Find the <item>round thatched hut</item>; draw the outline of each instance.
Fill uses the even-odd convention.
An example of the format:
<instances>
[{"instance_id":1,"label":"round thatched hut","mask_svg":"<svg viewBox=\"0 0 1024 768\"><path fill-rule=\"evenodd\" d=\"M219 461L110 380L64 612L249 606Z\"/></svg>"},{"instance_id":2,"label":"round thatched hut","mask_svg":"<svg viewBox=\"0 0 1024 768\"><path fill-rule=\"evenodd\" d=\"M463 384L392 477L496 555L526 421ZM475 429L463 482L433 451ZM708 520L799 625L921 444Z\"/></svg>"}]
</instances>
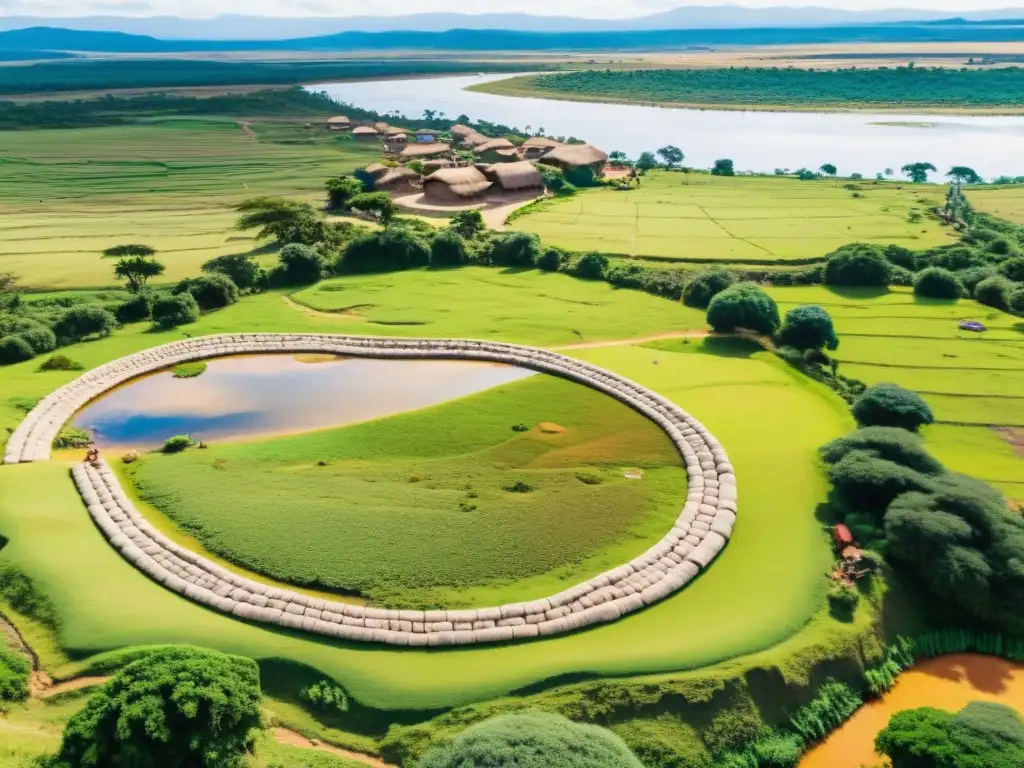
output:
<instances>
[{"instance_id":1,"label":"round thatched hut","mask_svg":"<svg viewBox=\"0 0 1024 768\"><path fill-rule=\"evenodd\" d=\"M554 149L564 145L547 137L534 137L527 140L522 146L524 158L530 160L540 159Z\"/></svg>"},{"instance_id":2,"label":"round thatched hut","mask_svg":"<svg viewBox=\"0 0 1024 768\"><path fill-rule=\"evenodd\" d=\"M424 192L429 200L440 202L459 202L463 203L481 200L493 183L474 167L442 169L433 173L424 180Z\"/></svg>"},{"instance_id":3,"label":"round thatched hut","mask_svg":"<svg viewBox=\"0 0 1024 768\"><path fill-rule=\"evenodd\" d=\"M500 163L490 166L485 173L486 177L494 183L496 187L505 192L516 192L532 190L542 195L544 188L543 175L528 160L510 163Z\"/></svg>"},{"instance_id":4,"label":"round thatched hut","mask_svg":"<svg viewBox=\"0 0 1024 768\"><path fill-rule=\"evenodd\" d=\"M508 139L502 138L490 140L475 147L477 158L480 161L491 163L502 162L510 162L519 158L514 145Z\"/></svg>"},{"instance_id":5,"label":"round thatched hut","mask_svg":"<svg viewBox=\"0 0 1024 768\"><path fill-rule=\"evenodd\" d=\"M419 159L449 155L451 151L450 145L442 143L434 143L430 144L408 144L402 151L400 157L403 160Z\"/></svg>"},{"instance_id":6,"label":"round thatched hut","mask_svg":"<svg viewBox=\"0 0 1024 768\"><path fill-rule=\"evenodd\" d=\"M377 191L400 192L410 191L418 187L422 177L412 169L401 166L387 169L385 173L375 178L374 187Z\"/></svg>"},{"instance_id":7,"label":"round thatched hut","mask_svg":"<svg viewBox=\"0 0 1024 768\"><path fill-rule=\"evenodd\" d=\"M591 145L563 145L553 149L544 156L543 163L561 168L565 171L569 171L584 167L590 167L596 176L600 176L603 172L604 167L608 160L608 154Z\"/></svg>"},{"instance_id":8,"label":"round thatched hut","mask_svg":"<svg viewBox=\"0 0 1024 768\"><path fill-rule=\"evenodd\" d=\"M367 126L360 126L352 130L352 135L359 140L375 140L379 138L379 132L374 128Z\"/></svg>"},{"instance_id":9,"label":"round thatched hut","mask_svg":"<svg viewBox=\"0 0 1024 768\"><path fill-rule=\"evenodd\" d=\"M351 120L346 116L336 116L329 118L326 122L326 127L332 131L347 131L351 126Z\"/></svg>"}]
</instances>

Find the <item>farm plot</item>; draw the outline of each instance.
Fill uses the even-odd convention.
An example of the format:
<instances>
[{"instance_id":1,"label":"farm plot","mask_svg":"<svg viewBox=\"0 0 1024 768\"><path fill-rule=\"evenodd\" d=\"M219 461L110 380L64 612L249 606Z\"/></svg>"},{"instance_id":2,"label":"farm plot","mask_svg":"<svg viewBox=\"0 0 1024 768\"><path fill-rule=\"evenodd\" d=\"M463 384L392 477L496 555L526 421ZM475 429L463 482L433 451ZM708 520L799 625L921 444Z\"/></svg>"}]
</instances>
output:
<instances>
[{"instance_id":1,"label":"farm plot","mask_svg":"<svg viewBox=\"0 0 1024 768\"><path fill-rule=\"evenodd\" d=\"M686 261L768 263L817 259L850 242L897 244L918 250L952 241L948 231L925 213L942 200L942 187L927 185L914 186L872 182L800 181L790 178L715 177L710 175L655 172L644 177L641 188L625 192L608 189L587 190L566 200L551 200L512 221L511 228L538 234L546 243L574 251L595 251L632 257Z\"/></svg>"},{"instance_id":2,"label":"farm plot","mask_svg":"<svg viewBox=\"0 0 1024 768\"><path fill-rule=\"evenodd\" d=\"M980 211L994 215L1024 225L1024 183L1011 186L972 187L968 193L970 202Z\"/></svg>"}]
</instances>

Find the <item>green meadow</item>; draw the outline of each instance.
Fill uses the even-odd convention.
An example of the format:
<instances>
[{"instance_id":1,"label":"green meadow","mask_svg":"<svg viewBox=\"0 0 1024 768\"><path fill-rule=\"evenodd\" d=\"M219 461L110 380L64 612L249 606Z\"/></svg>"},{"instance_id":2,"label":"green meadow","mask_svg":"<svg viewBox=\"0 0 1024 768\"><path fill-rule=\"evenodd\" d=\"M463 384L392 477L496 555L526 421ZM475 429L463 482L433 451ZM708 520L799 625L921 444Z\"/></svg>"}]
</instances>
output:
<instances>
[{"instance_id":1,"label":"green meadow","mask_svg":"<svg viewBox=\"0 0 1024 768\"><path fill-rule=\"evenodd\" d=\"M1024 184L1017 184L1012 186L984 186L971 188L969 194L971 203L979 210L1024 225Z\"/></svg>"},{"instance_id":2,"label":"green meadow","mask_svg":"<svg viewBox=\"0 0 1024 768\"><path fill-rule=\"evenodd\" d=\"M636 258L733 263L779 263L818 260L839 247L852 242L897 244L918 250L953 242L948 230L925 213L942 201L942 187L900 184L764 177L723 177L655 171L642 178L642 187L625 192L608 188L585 190L570 198L546 200L512 221L512 229L536 233L548 244L574 251L597 251Z\"/></svg>"}]
</instances>

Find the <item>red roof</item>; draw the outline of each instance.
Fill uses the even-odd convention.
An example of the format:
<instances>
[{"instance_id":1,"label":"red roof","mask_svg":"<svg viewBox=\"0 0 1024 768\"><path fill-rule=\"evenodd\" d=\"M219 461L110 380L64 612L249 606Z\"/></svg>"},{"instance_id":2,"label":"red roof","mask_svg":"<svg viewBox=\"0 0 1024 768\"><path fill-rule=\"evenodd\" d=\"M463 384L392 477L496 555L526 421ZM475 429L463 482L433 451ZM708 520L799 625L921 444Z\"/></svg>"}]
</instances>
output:
<instances>
[{"instance_id":1,"label":"red roof","mask_svg":"<svg viewBox=\"0 0 1024 768\"><path fill-rule=\"evenodd\" d=\"M854 543L854 538L852 533L846 525L842 524L837 524L833 530L833 535L837 543L845 545L850 545Z\"/></svg>"}]
</instances>

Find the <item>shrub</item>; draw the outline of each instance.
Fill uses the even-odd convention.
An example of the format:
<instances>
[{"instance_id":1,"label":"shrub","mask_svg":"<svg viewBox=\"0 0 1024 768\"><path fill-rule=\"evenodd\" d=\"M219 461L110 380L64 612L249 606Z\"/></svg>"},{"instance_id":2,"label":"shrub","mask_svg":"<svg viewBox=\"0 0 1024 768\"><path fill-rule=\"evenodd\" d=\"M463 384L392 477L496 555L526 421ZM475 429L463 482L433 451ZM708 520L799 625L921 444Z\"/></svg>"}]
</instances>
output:
<instances>
[{"instance_id":1,"label":"shrub","mask_svg":"<svg viewBox=\"0 0 1024 768\"><path fill-rule=\"evenodd\" d=\"M797 710L790 720L795 730L808 742L815 742L825 737L849 718L862 704L861 700L854 691L844 684L831 680L822 686L812 700Z\"/></svg>"},{"instance_id":2,"label":"shrub","mask_svg":"<svg viewBox=\"0 0 1024 768\"><path fill-rule=\"evenodd\" d=\"M597 768L643 768L619 737L598 726L574 723L558 715L537 712L499 716L474 725L459 734L451 744L438 747L428 752L418 764L418 768Z\"/></svg>"},{"instance_id":3,"label":"shrub","mask_svg":"<svg viewBox=\"0 0 1024 768\"><path fill-rule=\"evenodd\" d=\"M188 293L193 297L201 310L212 310L222 308L237 302L239 294L238 286L227 276L217 272L197 277L184 279L175 286L172 292L177 295Z\"/></svg>"},{"instance_id":4,"label":"shrub","mask_svg":"<svg viewBox=\"0 0 1024 768\"><path fill-rule=\"evenodd\" d=\"M39 371L76 371L83 370L84 366L77 362L62 354L56 354L51 356L42 362L39 367Z\"/></svg>"},{"instance_id":5,"label":"shrub","mask_svg":"<svg viewBox=\"0 0 1024 768\"><path fill-rule=\"evenodd\" d=\"M39 622L52 630L56 630L58 626L58 613L46 594L39 590L32 580L11 563L0 561L0 596L16 611Z\"/></svg>"},{"instance_id":6,"label":"shrub","mask_svg":"<svg viewBox=\"0 0 1024 768\"><path fill-rule=\"evenodd\" d=\"M533 266L542 254L539 239L534 233L512 232L499 237L494 243L490 253L490 261L493 265L526 267Z\"/></svg>"},{"instance_id":7,"label":"shrub","mask_svg":"<svg viewBox=\"0 0 1024 768\"><path fill-rule=\"evenodd\" d=\"M1016 285L1001 275L995 275L979 282L974 289L974 298L980 303L997 309L1008 310L1011 293L1016 289Z\"/></svg>"},{"instance_id":8,"label":"shrub","mask_svg":"<svg viewBox=\"0 0 1024 768\"><path fill-rule=\"evenodd\" d=\"M580 257L574 266L573 270L574 274L583 279L601 280L609 264L607 257L599 253L587 253Z\"/></svg>"},{"instance_id":9,"label":"shrub","mask_svg":"<svg viewBox=\"0 0 1024 768\"><path fill-rule=\"evenodd\" d=\"M929 267L918 273L914 281L914 294L918 296L939 299L957 299L964 294L964 286L953 272L939 267Z\"/></svg>"},{"instance_id":10,"label":"shrub","mask_svg":"<svg viewBox=\"0 0 1024 768\"><path fill-rule=\"evenodd\" d=\"M986 244L985 250L990 253L999 256L1004 256L1018 253L1020 248L1006 237L1000 236Z\"/></svg>"},{"instance_id":11,"label":"shrub","mask_svg":"<svg viewBox=\"0 0 1024 768\"><path fill-rule=\"evenodd\" d=\"M63 345L70 344L94 336L108 336L116 326L116 319L111 313L98 306L90 305L78 305L70 308L61 315L51 327L54 332L59 343Z\"/></svg>"},{"instance_id":12,"label":"shrub","mask_svg":"<svg viewBox=\"0 0 1024 768\"><path fill-rule=\"evenodd\" d=\"M92 438L89 432L82 428L68 425L64 425L59 432L57 436L53 441L53 447L57 449L84 448L92 445Z\"/></svg>"},{"instance_id":13,"label":"shrub","mask_svg":"<svg viewBox=\"0 0 1024 768\"><path fill-rule=\"evenodd\" d=\"M480 210L473 209L473 210L462 211L458 212L452 216L449 223L449 227L463 238L470 239L474 238L487 229Z\"/></svg>"},{"instance_id":14,"label":"shrub","mask_svg":"<svg viewBox=\"0 0 1024 768\"><path fill-rule=\"evenodd\" d=\"M796 734L788 733L772 732L754 742L752 749L757 761L758 768L791 768L797 764L804 751L805 744L802 738Z\"/></svg>"},{"instance_id":15,"label":"shrub","mask_svg":"<svg viewBox=\"0 0 1024 768\"><path fill-rule=\"evenodd\" d=\"M916 267L916 258L914 252L904 247L896 245L890 245L885 247L883 253L887 260L895 266L899 266L911 271L914 271Z\"/></svg>"},{"instance_id":16,"label":"shrub","mask_svg":"<svg viewBox=\"0 0 1024 768\"><path fill-rule=\"evenodd\" d=\"M960 280L966 291L972 295L977 284L988 278L996 274L994 267L987 265L967 268L956 272L956 276Z\"/></svg>"},{"instance_id":17,"label":"shrub","mask_svg":"<svg viewBox=\"0 0 1024 768\"><path fill-rule=\"evenodd\" d=\"M819 306L810 305L798 307L788 312L778 337L782 344L801 350L837 349L839 342L830 314Z\"/></svg>"},{"instance_id":18,"label":"shrub","mask_svg":"<svg viewBox=\"0 0 1024 768\"><path fill-rule=\"evenodd\" d=\"M250 291L258 287L264 281L264 271L257 261L244 253L217 257L204 263L201 268L204 273L213 274L222 274L230 278L241 291Z\"/></svg>"},{"instance_id":19,"label":"shrub","mask_svg":"<svg viewBox=\"0 0 1024 768\"><path fill-rule=\"evenodd\" d=\"M732 751L743 749L757 738L765 728L759 712L751 700L747 698L718 713L710 723L703 729L702 738L710 751L717 757Z\"/></svg>"},{"instance_id":20,"label":"shrub","mask_svg":"<svg viewBox=\"0 0 1024 768\"><path fill-rule=\"evenodd\" d=\"M898 265L892 265L890 272L889 285L896 286L909 287L914 284L915 274L910 270Z\"/></svg>"},{"instance_id":21,"label":"shrub","mask_svg":"<svg viewBox=\"0 0 1024 768\"><path fill-rule=\"evenodd\" d=\"M831 587L828 594L828 599L831 615L841 621L851 621L855 612L856 607L859 601L859 594L855 586L835 582Z\"/></svg>"},{"instance_id":22,"label":"shrub","mask_svg":"<svg viewBox=\"0 0 1024 768\"><path fill-rule=\"evenodd\" d=\"M170 454L182 452L189 448L194 444L192 438L186 435L178 435L167 439L162 449L164 453Z\"/></svg>"},{"instance_id":23,"label":"shrub","mask_svg":"<svg viewBox=\"0 0 1024 768\"><path fill-rule=\"evenodd\" d=\"M901 428L876 426L862 428L825 446L821 451L824 461L829 464L834 464L853 451L867 452L878 458L893 462L928 475L939 475L945 471L943 465L935 459L925 450L922 438L918 435Z\"/></svg>"},{"instance_id":24,"label":"shrub","mask_svg":"<svg viewBox=\"0 0 1024 768\"><path fill-rule=\"evenodd\" d=\"M890 426L915 431L921 426L933 423L934 416L928 404L916 393L895 384L881 383L871 387L862 394L853 405L852 410L854 417L861 426Z\"/></svg>"},{"instance_id":25,"label":"shrub","mask_svg":"<svg viewBox=\"0 0 1024 768\"><path fill-rule=\"evenodd\" d=\"M300 285L313 283L318 281L322 278L325 267L325 263L322 254L312 246L296 243L291 243L283 247L279 255L279 265L274 275L275 281L287 285Z\"/></svg>"},{"instance_id":26,"label":"shrub","mask_svg":"<svg viewBox=\"0 0 1024 768\"><path fill-rule=\"evenodd\" d=\"M176 295L164 295L157 298L154 303L152 311L152 318L156 326L167 329L197 321L200 315L200 307L190 293Z\"/></svg>"},{"instance_id":27,"label":"shrub","mask_svg":"<svg viewBox=\"0 0 1024 768\"><path fill-rule=\"evenodd\" d=\"M840 497L849 506L869 513L876 519L881 519L889 504L899 496L910 491L921 491L930 489L928 477L909 468L888 460L877 457L866 451L854 450L832 465L829 471L829 478Z\"/></svg>"},{"instance_id":28,"label":"shrub","mask_svg":"<svg viewBox=\"0 0 1024 768\"><path fill-rule=\"evenodd\" d=\"M716 332L731 332L741 328L764 334L774 334L780 326L779 312L775 301L756 285L750 282L733 285L714 296L709 304L707 312L707 321Z\"/></svg>"},{"instance_id":29,"label":"shrub","mask_svg":"<svg viewBox=\"0 0 1024 768\"><path fill-rule=\"evenodd\" d=\"M1024 256L1018 256L1005 260L999 266L999 271L1003 276L1012 281L1020 283L1024 283Z\"/></svg>"},{"instance_id":30,"label":"shrub","mask_svg":"<svg viewBox=\"0 0 1024 768\"><path fill-rule=\"evenodd\" d=\"M560 249L553 247L547 247L539 257L536 262L537 268L543 271L554 272L562 268L566 261L566 255Z\"/></svg>"},{"instance_id":31,"label":"shrub","mask_svg":"<svg viewBox=\"0 0 1024 768\"><path fill-rule=\"evenodd\" d=\"M0 701L5 702L23 701L28 698L28 677L32 667L31 663L24 657L4 647L0 647Z\"/></svg>"},{"instance_id":32,"label":"shrub","mask_svg":"<svg viewBox=\"0 0 1024 768\"><path fill-rule=\"evenodd\" d=\"M32 322L24 327L17 334L29 344L35 354L40 354L53 351L57 345L56 337L53 331L49 328L39 323Z\"/></svg>"},{"instance_id":33,"label":"shrub","mask_svg":"<svg viewBox=\"0 0 1024 768\"><path fill-rule=\"evenodd\" d=\"M430 266L437 268L451 266L459 266L467 262L467 250L465 240L455 231L447 229L438 233L434 238L431 244L430 259Z\"/></svg>"},{"instance_id":34,"label":"shrub","mask_svg":"<svg viewBox=\"0 0 1024 768\"><path fill-rule=\"evenodd\" d=\"M346 208L350 199L364 192L364 185L360 180L349 176L332 177L326 181L325 186L327 193L327 207L332 210Z\"/></svg>"},{"instance_id":35,"label":"shrub","mask_svg":"<svg viewBox=\"0 0 1024 768\"><path fill-rule=\"evenodd\" d=\"M351 274L396 271L427 266L431 261L432 252L428 245L418 234L403 226L391 227L367 234L352 241L343 254L340 266L342 271Z\"/></svg>"},{"instance_id":36,"label":"shrub","mask_svg":"<svg viewBox=\"0 0 1024 768\"><path fill-rule=\"evenodd\" d=\"M349 708L349 700L343 689L329 680L324 680L300 690L300 697L316 708L346 712Z\"/></svg>"},{"instance_id":37,"label":"shrub","mask_svg":"<svg viewBox=\"0 0 1024 768\"><path fill-rule=\"evenodd\" d=\"M1024 316L1024 286L1021 286L1014 291L1010 296L1008 303L1008 309L1015 314Z\"/></svg>"},{"instance_id":38,"label":"shrub","mask_svg":"<svg viewBox=\"0 0 1024 768\"><path fill-rule=\"evenodd\" d=\"M736 282L736 277L731 272L718 268L699 271L686 285L683 290L682 297L683 303L693 308L706 309L714 297Z\"/></svg>"},{"instance_id":39,"label":"shrub","mask_svg":"<svg viewBox=\"0 0 1024 768\"><path fill-rule=\"evenodd\" d=\"M889 286L892 266L878 247L856 244L839 249L827 258L824 271L824 284L834 286Z\"/></svg>"},{"instance_id":40,"label":"shrub","mask_svg":"<svg viewBox=\"0 0 1024 768\"><path fill-rule=\"evenodd\" d=\"M175 366L173 370L173 378L183 379L192 378L197 378L207 371L208 365L206 362L199 361L197 362L185 363Z\"/></svg>"},{"instance_id":41,"label":"shrub","mask_svg":"<svg viewBox=\"0 0 1024 768\"><path fill-rule=\"evenodd\" d=\"M947 248L940 249L933 253L929 265L953 271L961 270L984 265L985 260L972 249L962 246L955 246Z\"/></svg>"},{"instance_id":42,"label":"shrub","mask_svg":"<svg viewBox=\"0 0 1024 768\"><path fill-rule=\"evenodd\" d=\"M255 735L261 726L259 669L251 659L182 646L162 649L130 663L115 674L66 725L57 759L70 766L135 766L158 765L162 768L231 768L241 765L245 754L252 751Z\"/></svg>"},{"instance_id":43,"label":"shrub","mask_svg":"<svg viewBox=\"0 0 1024 768\"><path fill-rule=\"evenodd\" d=\"M518 480L513 483L504 486L503 490L510 493L529 493L535 490L534 486L531 485L520 480Z\"/></svg>"},{"instance_id":44,"label":"shrub","mask_svg":"<svg viewBox=\"0 0 1024 768\"><path fill-rule=\"evenodd\" d=\"M349 208L367 213L373 216L385 226L389 225L398 211L390 195L386 192L373 192L359 194L346 201Z\"/></svg>"},{"instance_id":45,"label":"shrub","mask_svg":"<svg viewBox=\"0 0 1024 768\"><path fill-rule=\"evenodd\" d=\"M128 299L117 306L115 313L118 323L126 324L145 321L151 317L153 298L149 292L141 292L133 295Z\"/></svg>"},{"instance_id":46,"label":"shrub","mask_svg":"<svg viewBox=\"0 0 1024 768\"><path fill-rule=\"evenodd\" d=\"M32 359L35 355L34 351L27 341L22 337L18 335L13 335L0 338L0 364L6 365L26 361Z\"/></svg>"}]
</instances>

